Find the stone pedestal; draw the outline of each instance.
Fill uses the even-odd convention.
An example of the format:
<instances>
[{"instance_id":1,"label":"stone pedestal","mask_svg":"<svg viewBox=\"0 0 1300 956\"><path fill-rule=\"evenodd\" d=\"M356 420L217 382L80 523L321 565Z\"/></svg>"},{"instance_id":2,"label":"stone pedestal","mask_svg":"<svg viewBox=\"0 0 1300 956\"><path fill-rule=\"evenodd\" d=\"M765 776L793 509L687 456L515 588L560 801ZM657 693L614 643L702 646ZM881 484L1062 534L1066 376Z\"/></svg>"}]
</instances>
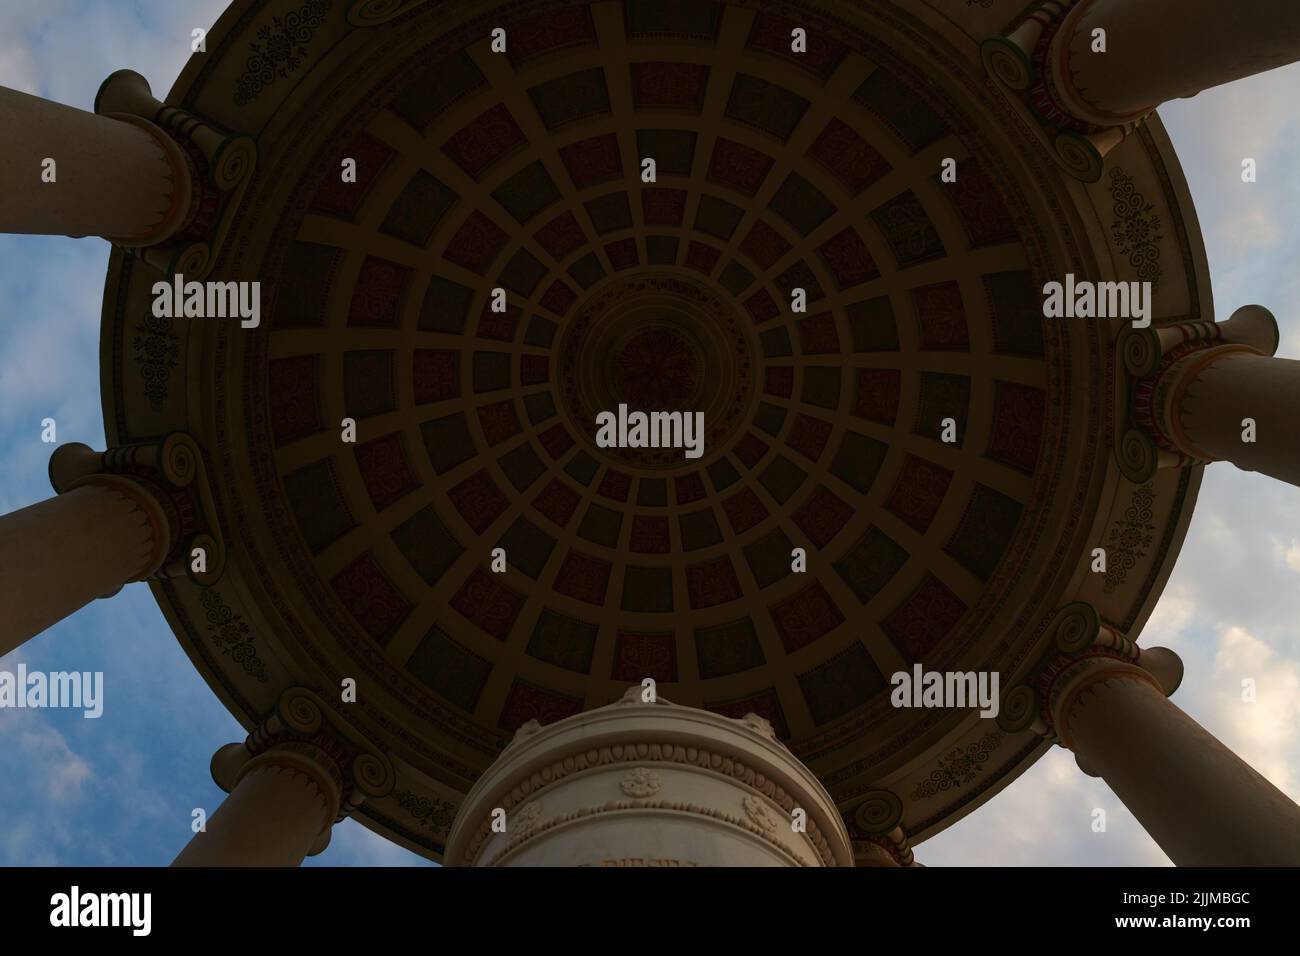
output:
<instances>
[{"instance_id":1,"label":"stone pedestal","mask_svg":"<svg viewBox=\"0 0 1300 956\"><path fill-rule=\"evenodd\" d=\"M641 703L636 688L625 701L541 727L530 721L467 795L449 836L445 861L453 866L852 866L855 858L844 822L819 781L778 741L766 721L751 714L742 721L664 702Z\"/></svg>"}]
</instances>

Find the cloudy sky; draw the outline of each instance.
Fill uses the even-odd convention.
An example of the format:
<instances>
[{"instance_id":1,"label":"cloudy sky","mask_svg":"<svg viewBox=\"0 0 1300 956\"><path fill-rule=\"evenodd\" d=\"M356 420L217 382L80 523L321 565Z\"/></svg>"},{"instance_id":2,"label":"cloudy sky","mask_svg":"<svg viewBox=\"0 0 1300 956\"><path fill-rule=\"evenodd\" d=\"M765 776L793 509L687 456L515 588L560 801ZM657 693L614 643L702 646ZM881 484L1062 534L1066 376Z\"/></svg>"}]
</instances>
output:
<instances>
[{"instance_id":1,"label":"cloudy sky","mask_svg":"<svg viewBox=\"0 0 1300 956\"><path fill-rule=\"evenodd\" d=\"M0 661L1 669L105 671L108 684L106 717L87 721L76 711L0 711L0 865L152 865L168 863L188 839L192 808L215 809L223 796L208 777L212 751L244 734L193 670L143 584L84 609ZM1187 664L1177 703L1290 796L1300 798L1300 502L1298 489L1220 463L1207 470L1193 522L1173 577L1141 640L1173 647ZM1293 66L1165 106L1160 111L1181 157L1205 234L1219 318L1255 301L1274 310L1282 329L1281 357L1296 358L1300 350L1300 182L1293 158L1300 153L1300 67ZM50 496L45 470L51 446L40 443L41 419L56 418L59 441L104 446L98 384L98 325L108 246L100 239L0 236L0 514ZM165 94L189 54L190 30L214 23L226 0L6 0L0 4L0 84L89 110L102 78L126 65L146 75L157 95ZM1056 748L992 801L917 850L926 865L1167 865L1165 856L1102 783L1078 772L1070 755ZM421 860L349 821L336 827L332 846L310 865L413 865ZM1251 705L1240 700L1241 680L1255 679L1259 698ZM1258 182L1241 183L1242 158L1257 160ZM1090 828L1096 807L1107 812L1106 833Z\"/></svg>"}]
</instances>

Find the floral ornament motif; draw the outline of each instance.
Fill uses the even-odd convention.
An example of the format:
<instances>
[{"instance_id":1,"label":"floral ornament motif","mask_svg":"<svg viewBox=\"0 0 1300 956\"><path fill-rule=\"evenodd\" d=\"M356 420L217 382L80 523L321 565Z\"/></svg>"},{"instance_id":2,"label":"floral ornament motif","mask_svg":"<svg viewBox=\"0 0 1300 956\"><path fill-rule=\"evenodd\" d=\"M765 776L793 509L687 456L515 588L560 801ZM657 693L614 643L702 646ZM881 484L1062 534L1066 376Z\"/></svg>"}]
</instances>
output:
<instances>
[{"instance_id":1,"label":"floral ornament motif","mask_svg":"<svg viewBox=\"0 0 1300 956\"><path fill-rule=\"evenodd\" d=\"M938 761L938 768L912 790L911 799L922 799L973 782L993 752L1001 744L1001 736L996 733L990 733L964 747L955 749Z\"/></svg>"},{"instance_id":2,"label":"floral ornament motif","mask_svg":"<svg viewBox=\"0 0 1300 956\"><path fill-rule=\"evenodd\" d=\"M543 728L538 720L534 718L527 721L520 725L511 741L511 745L515 744L539 732Z\"/></svg>"},{"instance_id":3,"label":"floral ornament motif","mask_svg":"<svg viewBox=\"0 0 1300 956\"><path fill-rule=\"evenodd\" d=\"M626 795L636 798L645 798L655 796L662 788L662 784L658 775L654 770L643 767L637 767L628 771L623 777L619 785Z\"/></svg>"},{"instance_id":4,"label":"floral ornament motif","mask_svg":"<svg viewBox=\"0 0 1300 956\"><path fill-rule=\"evenodd\" d=\"M287 79L307 55L307 44L316 30L322 25L333 0L305 0L304 4L282 17L273 17L271 24L263 25L257 32L257 41L249 44L250 54L246 60L245 69L235 84L234 103L238 106L246 106L257 98L262 91L280 79Z\"/></svg>"},{"instance_id":5,"label":"floral ornament motif","mask_svg":"<svg viewBox=\"0 0 1300 956\"><path fill-rule=\"evenodd\" d=\"M766 832L774 832L777 828L777 822L765 803L759 798L753 795L748 795L744 797L743 805L747 818L756 826Z\"/></svg>"},{"instance_id":6,"label":"floral ornament motif","mask_svg":"<svg viewBox=\"0 0 1300 956\"><path fill-rule=\"evenodd\" d=\"M1136 269L1139 281L1150 281L1154 287L1158 287L1161 274L1159 244L1163 239L1160 216L1154 215L1154 205L1146 201L1143 195L1134 188L1134 178L1117 168L1111 171L1110 191L1117 219L1111 225L1112 238L1119 248L1120 254L1127 257L1129 264Z\"/></svg>"},{"instance_id":7,"label":"floral ornament motif","mask_svg":"<svg viewBox=\"0 0 1300 956\"><path fill-rule=\"evenodd\" d=\"M1110 532L1106 545L1107 561L1104 589L1105 593L1111 593L1122 584L1128 573L1146 553L1152 542L1155 530L1152 507L1154 495L1153 484L1147 483L1135 490L1123 517Z\"/></svg>"},{"instance_id":8,"label":"floral ornament motif","mask_svg":"<svg viewBox=\"0 0 1300 956\"><path fill-rule=\"evenodd\" d=\"M901 265L909 265L943 253L942 241L919 200L910 191L892 200L874 212L872 216L885 235Z\"/></svg>"},{"instance_id":9,"label":"floral ornament motif","mask_svg":"<svg viewBox=\"0 0 1300 956\"><path fill-rule=\"evenodd\" d=\"M670 329L651 328L632 337L621 346L614 358L614 365L624 398L630 407L647 409L689 407L689 398L695 394L702 372L700 357L687 341Z\"/></svg>"},{"instance_id":10,"label":"floral ornament motif","mask_svg":"<svg viewBox=\"0 0 1300 956\"><path fill-rule=\"evenodd\" d=\"M144 381L144 393L154 411L159 413L163 410L168 394L171 369L177 368L179 355L178 336L173 332L174 320L168 317L158 317L149 313L134 329L139 333L133 338L134 358Z\"/></svg>"},{"instance_id":11,"label":"floral ornament motif","mask_svg":"<svg viewBox=\"0 0 1300 956\"><path fill-rule=\"evenodd\" d=\"M399 791L393 795L399 806L413 817L419 823L437 835L445 837L449 832L455 816L455 809L451 803L423 796L407 791Z\"/></svg>"},{"instance_id":12,"label":"floral ornament motif","mask_svg":"<svg viewBox=\"0 0 1300 956\"><path fill-rule=\"evenodd\" d=\"M533 829L540 820L542 809L540 801L534 801L524 806L516 813L508 819L508 829L518 834L523 834Z\"/></svg>"},{"instance_id":13,"label":"floral ornament motif","mask_svg":"<svg viewBox=\"0 0 1300 956\"><path fill-rule=\"evenodd\" d=\"M775 741L777 738L774 728L771 722L757 714L751 712L746 714L741 720L742 725L769 739Z\"/></svg>"},{"instance_id":14,"label":"floral ornament motif","mask_svg":"<svg viewBox=\"0 0 1300 956\"><path fill-rule=\"evenodd\" d=\"M209 632L213 633L213 638L224 654L229 654L234 661L242 666L246 673L264 684L268 679L265 664L259 658L249 626L242 616L233 612L226 604L219 593L211 589L204 589L200 595L200 602L205 609Z\"/></svg>"}]
</instances>

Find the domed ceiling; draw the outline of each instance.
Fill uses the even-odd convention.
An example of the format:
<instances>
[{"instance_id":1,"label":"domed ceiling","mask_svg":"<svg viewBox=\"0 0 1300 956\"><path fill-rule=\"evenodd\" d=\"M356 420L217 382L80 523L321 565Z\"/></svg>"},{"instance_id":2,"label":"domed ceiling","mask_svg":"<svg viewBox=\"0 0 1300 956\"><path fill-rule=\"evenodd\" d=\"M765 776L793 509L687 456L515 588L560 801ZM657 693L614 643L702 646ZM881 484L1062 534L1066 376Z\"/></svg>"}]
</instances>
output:
<instances>
[{"instance_id":1,"label":"domed ceiling","mask_svg":"<svg viewBox=\"0 0 1300 956\"><path fill-rule=\"evenodd\" d=\"M1156 309L1164 317L1197 313L1199 236L1184 226L1185 187L1159 125L1122 147L1120 190L1146 189L1134 214L1112 179L1092 187L1062 179L1020 115L983 80L975 42L1015 21L1024 3L816 5L702 2L454 3L247 0L231 7L168 99L258 139L258 168L211 277L261 280L265 305L260 329L200 319L146 331L162 340L142 361L137 323L152 276L142 264L115 253L106 305L106 413L116 439L185 427L203 446L230 557L216 588L161 582L154 590L195 663L234 713L251 726L285 685L304 684L332 697L344 677L357 679L359 700L338 710L392 754L400 780L395 796L361 808L364 822L435 858L460 796L525 720L548 722L609 702L648 676L672 702L765 717L851 814L859 795L888 784L904 799L909 833L933 833L1007 782L1043 749L1032 735L1009 738L971 714L890 708L888 675L907 668L1001 670L1004 689L1030 658L1055 610L1091 586L1107 620L1131 632L1144 620L1181 537L1196 485L1166 473L1144 500L1118 476L1110 447L1117 399L1111 328L1044 321L1039 289L1064 273L1132 277L1123 230L1154 226L1170 237ZM704 455L691 461L678 449L599 448L594 416L617 407L704 411ZM1131 579L1088 585L1085 557L1136 502L1146 501ZM807 29L807 52L790 52L794 28ZM490 51L494 27L506 29L507 52ZM806 549L807 572L791 572L793 548ZM956 160L957 182L941 181L943 159ZM490 569L494 548L505 549L507 571ZM505 312L490 308L496 287L507 291ZM344 418L356 421L356 442L341 439Z\"/></svg>"}]
</instances>

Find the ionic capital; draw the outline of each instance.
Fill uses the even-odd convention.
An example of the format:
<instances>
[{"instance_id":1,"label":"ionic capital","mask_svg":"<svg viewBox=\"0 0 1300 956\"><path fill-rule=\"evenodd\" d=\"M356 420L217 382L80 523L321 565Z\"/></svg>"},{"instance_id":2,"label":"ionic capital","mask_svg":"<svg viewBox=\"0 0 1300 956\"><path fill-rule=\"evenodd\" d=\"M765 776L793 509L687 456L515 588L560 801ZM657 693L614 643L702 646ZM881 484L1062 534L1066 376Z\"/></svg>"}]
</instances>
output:
<instances>
[{"instance_id":1,"label":"ionic capital","mask_svg":"<svg viewBox=\"0 0 1300 956\"><path fill-rule=\"evenodd\" d=\"M167 219L148 235L121 238L105 237L131 251L165 274L183 273L188 279L201 280L209 273L217 251L224 240L231 218L256 165L256 145L251 138L227 130L186 110L157 101L144 77L132 70L120 70L106 78L95 98L95 113L138 125L157 139L175 167L177 189L182 196Z\"/></svg>"},{"instance_id":2,"label":"ionic capital","mask_svg":"<svg viewBox=\"0 0 1300 956\"><path fill-rule=\"evenodd\" d=\"M224 568L225 551L199 445L188 435L177 431L159 441L124 445L100 453L79 442L62 445L50 456L49 471L51 486L61 495L85 486L104 487L128 499L152 527L151 552L141 568L133 570L127 581L143 580L155 576L170 577L187 576L198 585L209 586L218 580Z\"/></svg>"},{"instance_id":3,"label":"ionic capital","mask_svg":"<svg viewBox=\"0 0 1300 956\"><path fill-rule=\"evenodd\" d=\"M1093 111L1076 95L1068 66L1071 42L1077 28L1080 0L1043 0L1011 34L987 38L980 47L986 71L1014 100L1020 102L1035 122L1035 130L1064 171L1085 182L1097 182L1102 176L1105 155L1128 136L1151 110L1125 118L1102 116Z\"/></svg>"},{"instance_id":4,"label":"ionic capital","mask_svg":"<svg viewBox=\"0 0 1300 956\"><path fill-rule=\"evenodd\" d=\"M1106 154L1138 127L1160 104L1300 59L1300 7L1285 0L1227 4L1222 0L1041 0L1009 34L986 39L980 48L987 71L1034 120L1041 138L1067 172L1089 183L1100 179Z\"/></svg>"},{"instance_id":5,"label":"ionic capital","mask_svg":"<svg viewBox=\"0 0 1300 956\"><path fill-rule=\"evenodd\" d=\"M1164 696L1172 694L1182 682L1182 664L1175 653L1165 648L1141 648L1101 622L1096 610L1084 602L1074 602L1059 610L1049 629L1052 645L1033 673L1025 680L1011 687L1004 697L997 721L1002 730L1012 734L1028 728L1073 750L1069 722L1079 702L1087 697L1098 685L1117 680L1132 680L1148 684Z\"/></svg>"},{"instance_id":6,"label":"ionic capital","mask_svg":"<svg viewBox=\"0 0 1300 956\"><path fill-rule=\"evenodd\" d=\"M1126 329L1117 340L1117 358L1127 382L1127 399L1120 407L1116 453L1122 474L1137 484L1149 480L1158 469L1228 460L1247 470L1261 471L1289 483L1300 483L1300 427L1296 426L1293 409L1300 396L1300 363L1273 357L1279 342L1278 324L1267 308L1253 304L1237 309L1227 322L1184 322L1143 329Z\"/></svg>"},{"instance_id":7,"label":"ionic capital","mask_svg":"<svg viewBox=\"0 0 1300 956\"><path fill-rule=\"evenodd\" d=\"M892 791L880 789L868 792L847 820L854 854L855 865L861 867L908 867L917 866L907 835L902 826L903 803Z\"/></svg>"},{"instance_id":8,"label":"ionic capital","mask_svg":"<svg viewBox=\"0 0 1300 956\"><path fill-rule=\"evenodd\" d=\"M245 742L226 744L214 754L211 764L212 779L226 792L231 794L248 775L269 771L298 775L315 788L324 802L326 823L311 854L320 853L328 844L331 826L354 812L365 800L385 797L397 782L392 762L326 706L315 692L298 686L283 691L273 712L246 737Z\"/></svg>"}]
</instances>

